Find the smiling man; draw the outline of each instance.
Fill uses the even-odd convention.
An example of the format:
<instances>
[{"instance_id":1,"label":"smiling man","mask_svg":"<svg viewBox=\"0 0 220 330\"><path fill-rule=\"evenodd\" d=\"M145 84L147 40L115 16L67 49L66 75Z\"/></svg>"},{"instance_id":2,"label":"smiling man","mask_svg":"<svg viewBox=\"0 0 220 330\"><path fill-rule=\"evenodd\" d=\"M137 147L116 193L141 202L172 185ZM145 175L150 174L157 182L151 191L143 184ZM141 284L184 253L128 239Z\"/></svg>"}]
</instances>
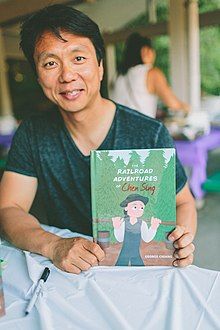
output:
<instances>
[{"instance_id":1,"label":"smiling man","mask_svg":"<svg viewBox=\"0 0 220 330\"><path fill-rule=\"evenodd\" d=\"M38 81L47 97L57 105L57 111L37 115L23 122L16 132L9 155L5 173L2 179L0 193L0 224L1 234L19 248L41 254L51 259L56 266L63 270L74 273L79 273L97 264L104 257L104 253L98 245L89 240L80 237L72 238L61 238L42 229L38 219L29 214L37 189L43 198L49 224L62 228L67 228L75 232L91 235L90 165L90 150L95 149L161 148L173 146L173 142L164 126L157 121L102 97L100 93L100 86L103 75L104 44L98 27L89 17L71 7L60 5L54 5L43 9L28 18L23 24L21 30L21 47L36 74ZM169 238L175 243L175 266L186 266L192 263L194 247L192 242L196 231L196 214L193 199L187 185L185 173L177 158L176 170L177 174L176 181L177 226Z\"/></svg>"}]
</instances>

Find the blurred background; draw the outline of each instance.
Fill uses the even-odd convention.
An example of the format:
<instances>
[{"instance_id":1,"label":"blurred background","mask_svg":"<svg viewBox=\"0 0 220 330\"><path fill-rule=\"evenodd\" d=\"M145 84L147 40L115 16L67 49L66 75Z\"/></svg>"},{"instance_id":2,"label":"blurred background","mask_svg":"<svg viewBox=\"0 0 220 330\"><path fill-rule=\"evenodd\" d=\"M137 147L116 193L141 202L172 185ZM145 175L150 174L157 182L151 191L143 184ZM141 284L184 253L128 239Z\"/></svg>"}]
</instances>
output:
<instances>
[{"instance_id":1,"label":"blurred background","mask_svg":"<svg viewBox=\"0 0 220 330\"><path fill-rule=\"evenodd\" d=\"M181 121L170 114L165 105L161 103L158 106L158 119L168 118L167 126L176 141L177 151L189 177L190 187L196 199L199 217L196 244L195 264L200 267L220 270L220 238L220 101L220 0L90 0L63 1L29 0L0 0L0 165L2 174L12 138L16 128L22 120L41 111L53 110L54 106L44 96L30 67L19 48L19 27L22 20L28 15L44 6L56 3L61 3L71 5L87 14L99 24L106 45L105 76L102 85L102 95L108 98L108 92L120 69L125 40L133 32L137 32L152 39L157 54L156 64L165 74L173 90L178 97L191 105L192 115L189 119ZM46 222L43 206L38 196L32 208L33 213Z\"/></svg>"}]
</instances>

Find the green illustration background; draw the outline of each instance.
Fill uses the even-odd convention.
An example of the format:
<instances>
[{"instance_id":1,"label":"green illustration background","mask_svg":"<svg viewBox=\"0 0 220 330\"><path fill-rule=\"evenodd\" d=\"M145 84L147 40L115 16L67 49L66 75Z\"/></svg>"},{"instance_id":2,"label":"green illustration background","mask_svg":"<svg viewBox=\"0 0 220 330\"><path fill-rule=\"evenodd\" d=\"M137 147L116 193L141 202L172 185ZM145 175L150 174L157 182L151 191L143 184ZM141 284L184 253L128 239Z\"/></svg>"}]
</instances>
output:
<instances>
[{"instance_id":1,"label":"green illustration background","mask_svg":"<svg viewBox=\"0 0 220 330\"><path fill-rule=\"evenodd\" d=\"M176 195L175 188L175 156L174 149L172 149L173 153L167 164L166 149L152 149L144 159L139 150L131 150L129 153L130 158L127 164L124 159L118 155L118 151L108 151L92 151L91 156L91 177L92 199L93 232L96 239L98 230L106 230L110 231L110 240L113 244L115 240L113 232L112 217L124 217L123 208L119 205L129 194L136 193L148 197L149 201L146 206L141 220L146 220L149 228L151 217L159 218L163 222L175 222L176 218L176 206L175 199ZM126 177L132 175L126 174L117 174L118 169L153 169L153 173L149 174L134 174L134 176L157 176L157 181L144 181L148 185L156 187L154 194L152 196L150 191L140 191L142 181L126 182L139 187L138 191L122 191L121 188L124 182L113 182L114 178L119 176ZM155 240L160 241L166 239L167 233L173 229L173 225L160 224ZM97 223L97 219L104 221Z\"/></svg>"}]
</instances>

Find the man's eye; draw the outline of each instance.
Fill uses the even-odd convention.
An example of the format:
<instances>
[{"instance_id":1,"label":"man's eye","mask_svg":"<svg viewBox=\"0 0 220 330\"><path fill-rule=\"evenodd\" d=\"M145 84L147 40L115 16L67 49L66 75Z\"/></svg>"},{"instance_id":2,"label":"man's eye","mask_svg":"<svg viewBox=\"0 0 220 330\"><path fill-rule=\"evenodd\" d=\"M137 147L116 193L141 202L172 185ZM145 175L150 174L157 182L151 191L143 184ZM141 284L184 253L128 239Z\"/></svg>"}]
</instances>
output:
<instances>
[{"instance_id":1,"label":"man's eye","mask_svg":"<svg viewBox=\"0 0 220 330\"><path fill-rule=\"evenodd\" d=\"M44 64L44 67L49 68L53 67L57 64L53 61L49 61L51 62L46 62L48 63Z\"/></svg>"},{"instance_id":2,"label":"man's eye","mask_svg":"<svg viewBox=\"0 0 220 330\"><path fill-rule=\"evenodd\" d=\"M135 210L138 208L135 206L132 208Z\"/></svg>"},{"instance_id":3,"label":"man's eye","mask_svg":"<svg viewBox=\"0 0 220 330\"><path fill-rule=\"evenodd\" d=\"M81 56L78 56L75 58L76 62L80 63L78 62L84 62L85 61L85 57Z\"/></svg>"}]
</instances>

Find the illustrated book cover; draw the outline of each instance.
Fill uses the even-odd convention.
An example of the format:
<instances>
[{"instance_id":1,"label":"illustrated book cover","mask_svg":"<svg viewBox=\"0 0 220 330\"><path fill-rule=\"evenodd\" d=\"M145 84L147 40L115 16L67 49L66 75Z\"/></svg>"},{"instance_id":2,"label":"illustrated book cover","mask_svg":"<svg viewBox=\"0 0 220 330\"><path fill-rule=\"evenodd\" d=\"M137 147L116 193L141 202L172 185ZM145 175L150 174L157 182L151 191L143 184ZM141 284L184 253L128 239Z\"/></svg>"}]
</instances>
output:
<instances>
[{"instance_id":1,"label":"illustrated book cover","mask_svg":"<svg viewBox=\"0 0 220 330\"><path fill-rule=\"evenodd\" d=\"M99 244L105 252L105 258L99 265L106 266L137 266L172 265L174 248L172 242L166 238L175 227L176 221L176 198L175 175L175 148L159 149L107 150L101 150L91 151L91 185L93 238L95 242Z\"/></svg>"},{"instance_id":2,"label":"illustrated book cover","mask_svg":"<svg viewBox=\"0 0 220 330\"><path fill-rule=\"evenodd\" d=\"M1 259L0 262L0 317L4 315L5 315L5 309L4 298L3 287L2 274Z\"/></svg>"}]
</instances>

